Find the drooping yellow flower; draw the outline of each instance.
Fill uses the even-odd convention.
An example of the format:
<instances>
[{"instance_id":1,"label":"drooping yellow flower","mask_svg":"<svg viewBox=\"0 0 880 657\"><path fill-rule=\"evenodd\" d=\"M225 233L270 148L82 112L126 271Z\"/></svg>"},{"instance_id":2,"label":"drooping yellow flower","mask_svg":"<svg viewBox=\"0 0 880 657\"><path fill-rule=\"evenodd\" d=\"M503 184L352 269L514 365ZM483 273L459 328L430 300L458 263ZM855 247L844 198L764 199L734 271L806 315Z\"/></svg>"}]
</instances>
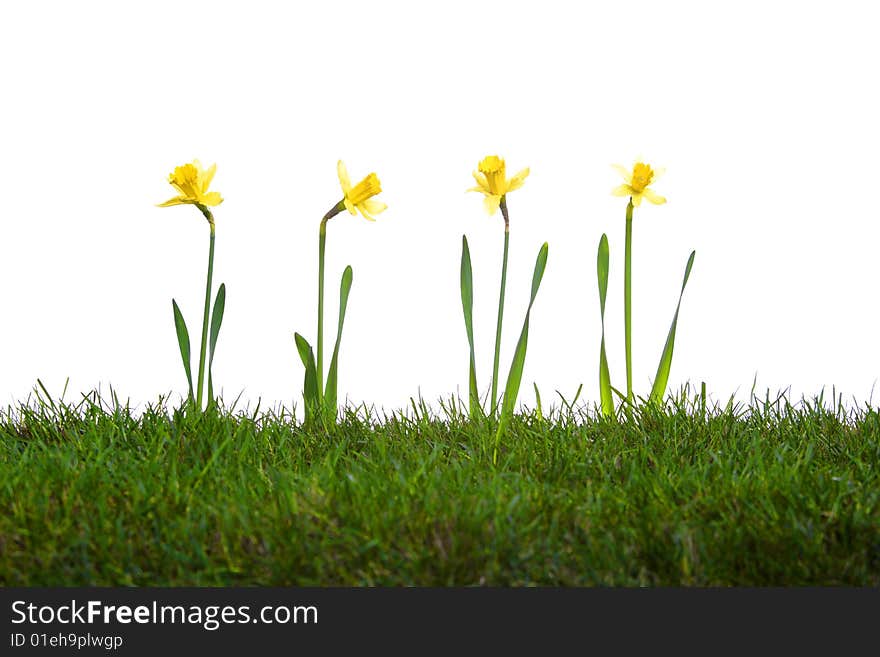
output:
<instances>
[{"instance_id":1,"label":"drooping yellow flower","mask_svg":"<svg viewBox=\"0 0 880 657\"><path fill-rule=\"evenodd\" d=\"M612 194L616 196L631 196L633 206L639 206L643 197L652 203L658 205L666 202L666 198L659 195L647 188L663 173L663 169L655 170L649 165L642 162L636 162L631 171L621 165L612 165L620 173L626 182L612 190Z\"/></svg>"},{"instance_id":2,"label":"drooping yellow flower","mask_svg":"<svg viewBox=\"0 0 880 657\"><path fill-rule=\"evenodd\" d=\"M358 210L366 220L375 221L374 216L385 210L388 205L372 198L382 192L379 179L375 173L371 173L356 185L352 187L347 170L343 162L339 160L337 165L339 181L344 195L343 203L348 211L355 216Z\"/></svg>"},{"instance_id":3,"label":"drooping yellow flower","mask_svg":"<svg viewBox=\"0 0 880 657\"><path fill-rule=\"evenodd\" d=\"M193 204L203 208L207 206L218 206L223 200L219 193L207 191L216 171L216 164L211 165L207 170L202 169L200 162L196 158L193 162L176 167L167 180L181 194L161 204L158 207L165 207L183 204Z\"/></svg>"},{"instance_id":4,"label":"drooping yellow flower","mask_svg":"<svg viewBox=\"0 0 880 657\"><path fill-rule=\"evenodd\" d=\"M506 179L506 170L504 160L496 155L491 155L484 158L478 165L479 171L472 172L478 186L467 190L484 193L484 208L492 216L498 208L503 197L509 192L519 189L530 172L529 168L523 169L510 179Z\"/></svg>"}]
</instances>

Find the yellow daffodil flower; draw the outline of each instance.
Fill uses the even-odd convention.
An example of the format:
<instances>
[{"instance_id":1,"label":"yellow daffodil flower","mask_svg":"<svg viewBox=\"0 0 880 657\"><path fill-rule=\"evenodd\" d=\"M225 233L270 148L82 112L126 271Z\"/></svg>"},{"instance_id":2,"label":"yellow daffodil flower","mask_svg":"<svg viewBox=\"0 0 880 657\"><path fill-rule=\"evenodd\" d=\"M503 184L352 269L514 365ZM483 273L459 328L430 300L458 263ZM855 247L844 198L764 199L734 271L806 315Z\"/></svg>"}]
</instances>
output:
<instances>
[{"instance_id":1,"label":"yellow daffodil flower","mask_svg":"<svg viewBox=\"0 0 880 657\"><path fill-rule=\"evenodd\" d=\"M489 215L493 215L498 208L503 197L509 192L519 189L530 172L529 168L523 169L510 179L506 179L505 161L496 155L491 155L484 158L478 165L479 171L472 172L478 187L467 189L485 194L484 206Z\"/></svg>"},{"instance_id":2,"label":"yellow daffodil flower","mask_svg":"<svg viewBox=\"0 0 880 657\"><path fill-rule=\"evenodd\" d=\"M658 205L666 202L665 197L660 196L647 187L663 173L663 169L655 170L649 165L642 162L636 162L631 171L620 165L612 165L619 172L626 182L612 190L612 194L616 196L630 196L633 206L639 206L643 197L652 203Z\"/></svg>"},{"instance_id":3,"label":"yellow daffodil flower","mask_svg":"<svg viewBox=\"0 0 880 657\"><path fill-rule=\"evenodd\" d=\"M180 195L160 204L159 207L165 207L183 204L193 204L203 208L207 206L218 206L223 200L219 192L210 192L208 189L216 170L216 164L211 165L207 170L202 169L199 159L192 162L176 167L169 176L168 180L171 185L180 192Z\"/></svg>"},{"instance_id":4,"label":"yellow daffodil flower","mask_svg":"<svg viewBox=\"0 0 880 657\"><path fill-rule=\"evenodd\" d=\"M356 185L352 187L347 170L343 162L339 159L337 168L339 181L344 194L343 202L346 209L354 216L359 211L366 220L375 221L374 215L378 214L386 209L387 205L372 198L382 192L379 179L375 173L371 173Z\"/></svg>"}]
</instances>

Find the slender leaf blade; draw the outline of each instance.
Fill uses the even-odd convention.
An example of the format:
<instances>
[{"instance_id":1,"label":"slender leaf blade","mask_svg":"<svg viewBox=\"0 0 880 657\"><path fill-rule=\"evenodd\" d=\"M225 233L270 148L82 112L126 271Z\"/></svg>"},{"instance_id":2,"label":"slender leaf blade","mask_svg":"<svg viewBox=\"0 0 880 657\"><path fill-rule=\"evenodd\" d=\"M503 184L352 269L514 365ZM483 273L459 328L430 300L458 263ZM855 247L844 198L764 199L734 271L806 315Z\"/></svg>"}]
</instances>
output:
<instances>
[{"instance_id":1,"label":"slender leaf blade","mask_svg":"<svg viewBox=\"0 0 880 657\"><path fill-rule=\"evenodd\" d=\"M471 260L468 243L465 234L462 238L462 250L460 270L460 285L462 306L469 348L469 412L471 420L476 420L482 417L482 409L480 405L476 374L474 339L473 330L473 280Z\"/></svg>"},{"instance_id":2,"label":"slender leaf blade","mask_svg":"<svg viewBox=\"0 0 880 657\"><path fill-rule=\"evenodd\" d=\"M601 339L600 350L599 375L600 403L601 412L604 417L611 417L614 413L614 405L613 401L609 367L606 352L604 334Z\"/></svg>"},{"instance_id":3,"label":"slender leaf blade","mask_svg":"<svg viewBox=\"0 0 880 657\"><path fill-rule=\"evenodd\" d=\"M189 389L188 390L189 398L193 399L193 388L191 372L191 353L189 333L183 316L176 302L176 300L172 299L174 319L177 337L180 351L187 379Z\"/></svg>"},{"instance_id":4,"label":"slender leaf blade","mask_svg":"<svg viewBox=\"0 0 880 657\"><path fill-rule=\"evenodd\" d=\"M225 309L226 291L225 284L221 284L216 295L211 317L210 336L210 352L213 356L221 326Z\"/></svg>"},{"instance_id":5,"label":"slender leaf blade","mask_svg":"<svg viewBox=\"0 0 880 657\"><path fill-rule=\"evenodd\" d=\"M609 248L607 234L602 234L597 251L597 277L600 303L601 335L599 366L599 380L600 406L602 415L609 418L614 412L614 407L611 388L610 375L605 346L605 335L604 316L609 274Z\"/></svg>"},{"instance_id":6,"label":"slender leaf blade","mask_svg":"<svg viewBox=\"0 0 880 657\"><path fill-rule=\"evenodd\" d=\"M600 303L600 311L604 318L604 313L606 301L609 275L609 247L607 235L603 234L600 239L597 251L597 275Z\"/></svg>"},{"instance_id":7,"label":"slender leaf blade","mask_svg":"<svg viewBox=\"0 0 880 657\"><path fill-rule=\"evenodd\" d=\"M663 351L659 362L656 376L649 399L653 402L657 403L661 402L665 393L671 368L676 330L680 307L684 291L690 275L695 256L695 251L692 251L687 263L678 302Z\"/></svg>"},{"instance_id":8,"label":"slender leaf blade","mask_svg":"<svg viewBox=\"0 0 880 657\"><path fill-rule=\"evenodd\" d=\"M301 361L304 367L308 367L309 361L309 354L312 353L312 348L306 339L298 333L295 332L294 334L297 351L301 359Z\"/></svg>"},{"instance_id":9,"label":"slender leaf blade","mask_svg":"<svg viewBox=\"0 0 880 657\"><path fill-rule=\"evenodd\" d=\"M338 357L347 304L353 278L353 271L351 267L347 266L341 278L339 313L337 335L326 382L324 398L324 412L330 422L335 422L337 411L337 381Z\"/></svg>"},{"instance_id":10,"label":"slender leaf blade","mask_svg":"<svg viewBox=\"0 0 880 657\"><path fill-rule=\"evenodd\" d=\"M225 306L226 292L225 283L221 283L216 296L212 312L210 329L209 342L208 379L208 403L213 405L214 399L213 393L212 370L212 365L217 341L222 322Z\"/></svg>"},{"instance_id":11,"label":"slender leaf blade","mask_svg":"<svg viewBox=\"0 0 880 657\"><path fill-rule=\"evenodd\" d=\"M303 392L303 396L305 408L305 419L307 425L311 425L316 418L319 407L318 395L317 374L313 349L305 338L299 334L295 332L295 340L298 352L305 368Z\"/></svg>"},{"instance_id":12,"label":"slender leaf blade","mask_svg":"<svg viewBox=\"0 0 880 657\"><path fill-rule=\"evenodd\" d=\"M512 415L521 382L528 342L529 324L529 313L527 312L511 365L509 372L502 405L502 422L507 415Z\"/></svg>"},{"instance_id":13,"label":"slender leaf blade","mask_svg":"<svg viewBox=\"0 0 880 657\"><path fill-rule=\"evenodd\" d=\"M548 254L548 244L544 243L538 254L533 275L530 300L525 316L522 330L515 350L504 393L501 415L496 436L496 443L493 461L497 459L497 447L501 436L513 413L522 378L528 342L530 315L546 266Z\"/></svg>"},{"instance_id":14,"label":"slender leaf blade","mask_svg":"<svg viewBox=\"0 0 880 657\"><path fill-rule=\"evenodd\" d=\"M536 263L533 275L529 308L530 309L534 302L544 274L548 256L548 244L545 242L542 246L536 259Z\"/></svg>"}]
</instances>

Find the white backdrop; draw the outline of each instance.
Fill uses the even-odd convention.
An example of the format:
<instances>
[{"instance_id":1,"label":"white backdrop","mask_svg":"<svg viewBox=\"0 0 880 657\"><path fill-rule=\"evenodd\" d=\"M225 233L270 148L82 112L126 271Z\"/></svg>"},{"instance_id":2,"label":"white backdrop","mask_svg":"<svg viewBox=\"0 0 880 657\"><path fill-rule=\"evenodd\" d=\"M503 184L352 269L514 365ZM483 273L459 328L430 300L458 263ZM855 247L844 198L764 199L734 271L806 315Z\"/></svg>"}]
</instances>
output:
<instances>
[{"instance_id":1,"label":"white backdrop","mask_svg":"<svg viewBox=\"0 0 880 657\"><path fill-rule=\"evenodd\" d=\"M502 219L485 215L480 195L465 193L480 157L497 152L511 171L532 167L524 188L510 194L511 244L502 370L505 377L525 309L534 257L544 240L550 244L548 269L534 311L521 401L532 404L534 381L547 399L558 390L569 399L582 382L586 399L597 400L598 307L595 274L595 248L603 231L610 237L611 267L607 325L612 381L623 388L622 292L624 201L609 194L620 181L611 163L631 164L637 156L668 171L653 188L670 200L665 206L641 205L634 219L634 373L637 393L648 394L691 248L698 254L682 308L670 386L704 381L715 398L746 397L756 376L758 390L789 388L795 398L832 387L866 401L880 372L878 152L880 129L878 16L873 2L540 2L391 3L35 2L0 5L0 291L0 401L23 400L39 378L56 394L70 377L69 398L99 386L140 404L186 389L172 322L171 297L178 299L198 350L208 235L207 223L193 207L155 208L175 193L166 180L173 167L196 158L219 165L212 187L226 198L217 211L216 283L227 283L227 309L213 370L224 397L288 405L300 399L302 369L292 340L295 329L315 341L317 223L340 196L335 161L344 159L354 179L376 170L389 208L374 225L346 214L332 220L328 233L326 342L334 340L339 276L347 263L355 269L340 365L340 396L391 410L420 394L428 401L466 391L467 351L458 286L461 235L468 234L474 265L478 376L482 390L489 384L502 242Z\"/></svg>"}]
</instances>

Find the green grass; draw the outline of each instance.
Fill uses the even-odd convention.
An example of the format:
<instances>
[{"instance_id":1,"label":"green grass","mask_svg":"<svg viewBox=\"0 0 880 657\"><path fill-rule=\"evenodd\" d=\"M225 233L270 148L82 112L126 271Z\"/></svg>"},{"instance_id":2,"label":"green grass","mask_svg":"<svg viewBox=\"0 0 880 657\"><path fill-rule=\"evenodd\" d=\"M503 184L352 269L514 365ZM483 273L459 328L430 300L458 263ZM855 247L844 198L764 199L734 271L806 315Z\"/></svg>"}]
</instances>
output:
<instances>
[{"instance_id":1,"label":"green grass","mask_svg":"<svg viewBox=\"0 0 880 657\"><path fill-rule=\"evenodd\" d=\"M619 421L598 419L595 409L561 408L515 415L502 441L497 467L492 465L493 426L472 423L460 403L443 403L439 418L421 403L389 416L350 407L332 432L306 432L284 409L259 413L225 408L197 417L161 402L137 411L93 393L74 403L53 401L45 393L0 413L0 584L8 586L113 585L648 585L880 585L880 414L868 405L852 412L818 398L793 404L784 398L707 409L684 391L661 410L647 408Z\"/></svg>"}]
</instances>

